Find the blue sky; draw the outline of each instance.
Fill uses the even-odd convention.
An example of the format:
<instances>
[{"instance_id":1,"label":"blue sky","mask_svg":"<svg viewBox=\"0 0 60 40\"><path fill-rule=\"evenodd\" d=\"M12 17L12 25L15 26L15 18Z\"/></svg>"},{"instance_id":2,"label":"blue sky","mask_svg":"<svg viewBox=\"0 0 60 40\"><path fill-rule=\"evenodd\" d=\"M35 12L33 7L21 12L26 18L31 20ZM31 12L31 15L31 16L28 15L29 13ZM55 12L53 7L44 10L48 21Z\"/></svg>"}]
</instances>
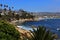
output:
<instances>
[{"instance_id":1,"label":"blue sky","mask_svg":"<svg viewBox=\"0 0 60 40\"><path fill-rule=\"evenodd\" d=\"M14 6L14 10L23 9L27 11L34 12L60 12L60 0L0 0L0 3L9 5L10 7L13 6Z\"/></svg>"}]
</instances>

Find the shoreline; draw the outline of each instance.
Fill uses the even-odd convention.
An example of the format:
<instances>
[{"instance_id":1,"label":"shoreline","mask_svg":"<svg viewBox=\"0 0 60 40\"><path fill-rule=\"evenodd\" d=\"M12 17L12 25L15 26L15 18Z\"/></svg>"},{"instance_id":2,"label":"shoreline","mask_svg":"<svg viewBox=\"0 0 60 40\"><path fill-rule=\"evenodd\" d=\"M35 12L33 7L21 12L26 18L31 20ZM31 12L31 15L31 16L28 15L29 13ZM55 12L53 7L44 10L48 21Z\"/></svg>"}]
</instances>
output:
<instances>
[{"instance_id":1,"label":"shoreline","mask_svg":"<svg viewBox=\"0 0 60 40\"><path fill-rule=\"evenodd\" d=\"M24 29L19 27L18 26L18 30L22 29L23 31ZM26 21L24 20L25 21L21 20L23 21L19 20L22 22ZM18 20L17 19L17 21L18 21ZM26 31L27 30L25 30L25 31Z\"/></svg>"},{"instance_id":2,"label":"shoreline","mask_svg":"<svg viewBox=\"0 0 60 40\"><path fill-rule=\"evenodd\" d=\"M18 23L22 24L23 23L26 21L38 21L46 19L60 19L60 18L43 18L39 19L24 19L14 20L9 23L11 23L15 24Z\"/></svg>"}]
</instances>

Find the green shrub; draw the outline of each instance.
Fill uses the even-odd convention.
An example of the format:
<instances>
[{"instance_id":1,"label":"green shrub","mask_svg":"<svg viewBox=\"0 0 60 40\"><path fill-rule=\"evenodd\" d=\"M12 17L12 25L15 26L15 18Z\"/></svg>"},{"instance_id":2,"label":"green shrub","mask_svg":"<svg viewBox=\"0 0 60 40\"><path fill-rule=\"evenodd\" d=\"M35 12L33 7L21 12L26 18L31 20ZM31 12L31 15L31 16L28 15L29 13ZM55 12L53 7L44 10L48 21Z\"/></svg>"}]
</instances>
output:
<instances>
[{"instance_id":1,"label":"green shrub","mask_svg":"<svg viewBox=\"0 0 60 40\"><path fill-rule=\"evenodd\" d=\"M20 35L18 31L15 29L14 25L7 23L9 22L0 21L0 40L19 40L20 39Z\"/></svg>"}]
</instances>

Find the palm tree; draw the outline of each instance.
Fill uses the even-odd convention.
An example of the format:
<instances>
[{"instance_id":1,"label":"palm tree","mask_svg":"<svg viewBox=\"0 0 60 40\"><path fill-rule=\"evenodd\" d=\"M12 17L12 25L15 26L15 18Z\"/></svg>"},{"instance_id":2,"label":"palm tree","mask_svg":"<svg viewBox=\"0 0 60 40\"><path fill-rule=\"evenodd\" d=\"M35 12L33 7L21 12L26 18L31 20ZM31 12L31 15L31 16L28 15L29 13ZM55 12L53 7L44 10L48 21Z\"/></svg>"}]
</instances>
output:
<instances>
[{"instance_id":1,"label":"palm tree","mask_svg":"<svg viewBox=\"0 0 60 40\"><path fill-rule=\"evenodd\" d=\"M4 8L4 15L6 15L6 8Z\"/></svg>"},{"instance_id":2,"label":"palm tree","mask_svg":"<svg viewBox=\"0 0 60 40\"><path fill-rule=\"evenodd\" d=\"M0 11L1 9L0 13L2 13L2 4L0 4Z\"/></svg>"},{"instance_id":3,"label":"palm tree","mask_svg":"<svg viewBox=\"0 0 60 40\"><path fill-rule=\"evenodd\" d=\"M14 9L14 7L11 8Z\"/></svg>"},{"instance_id":4,"label":"palm tree","mask_svg":"<svg viewBox=\"0 0 60 40\"><path fill-rule=\"evenodd\" d=\"M5 4L4 7L8 8L8 5Z\"/></svg>"},{"instance_id":5,"label":"palm tree","mask_svg":"<svg viewBox=\"0 0 60 40\"><path fill-rule=\"evenodd\" d=\"M12 7L12 18L14 18L14 15L15 11L13 11L14 7Z\"/></svg>"},{"instance_id":6,"label":"palm tree","mask_svg":"<svg viewBox=\"0 0 60 40\"><path fill-rule=\"evenodd\" d=\"M12 12L10 6L9 9L8 15L11 17Z\"/></svg>"},{"instance_id":7,"label":"palm tree","mask_svg":"<svg viewBox=\"0 0 60 40\"><path fill-rule=\"evenodd\" d=\"M0 4L1 9L2 8L2 4Z\"/></svg>"},{"instance_id":8,"label":"palm tree","mask_svg":"<svg viewBox=\"0 0 60 40\"><path fill-rule=\"evenodd\" d=\"M33 33L32 39L29 40L54 40L55 38L55 34L53 37L53 34L48 30L45 29L47 28L39 26L37 29L33 28L32 35Z\"/></svg>"},{"instance_id":9,"label":"palm tree","mask_svg":"<svg viewBox=\"0 0 60 40\"><path fill-rule=\"evenodd\" d=\"M4 13L6 16L6 11L8 7L9 6L5 4L4 7Z\"/></svg>"},{"instance_id":10,"label":"palm tree","mask_svg":"<svg viewBox=\"0 0 60 40\"><path fill-rule=\"evenodd\" d=\"M11 7L8 7L8 10L11 11Z\"/></svg>"}]
</instances>

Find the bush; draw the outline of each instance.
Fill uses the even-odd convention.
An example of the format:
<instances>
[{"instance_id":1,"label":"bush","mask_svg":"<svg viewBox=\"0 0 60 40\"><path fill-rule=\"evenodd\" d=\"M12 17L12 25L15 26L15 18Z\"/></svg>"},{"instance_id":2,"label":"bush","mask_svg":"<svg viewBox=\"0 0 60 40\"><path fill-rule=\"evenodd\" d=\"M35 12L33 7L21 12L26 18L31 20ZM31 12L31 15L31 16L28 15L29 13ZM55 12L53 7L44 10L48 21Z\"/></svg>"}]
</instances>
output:
<instances>
[{"instance_id":1,"label":"bush","mask_svg":"<svg viewBox=\"0 0 60 40\"><path fill-rule=\"evenodd\" d=\"M17 31L13 25L3 21L0 21L0 40L19 40L20 39L20 35L18 31Z\"/></svg>"},{"instance_id":2,"label":"bush","mask_svg":"<svg viewBox=\"0 0 60 40\"><path fill-rule=\"evenodd\" d=\"M54 40L55 39L55 35L51 32L49 31L51 30L47 30L44 26L38 26L38 28L36 29L33 28L33 31L31 31L33 35L31 39L29 40ZM54 35L54 36L53 37L53 35Z\"/></svg>"}]
</instances>

